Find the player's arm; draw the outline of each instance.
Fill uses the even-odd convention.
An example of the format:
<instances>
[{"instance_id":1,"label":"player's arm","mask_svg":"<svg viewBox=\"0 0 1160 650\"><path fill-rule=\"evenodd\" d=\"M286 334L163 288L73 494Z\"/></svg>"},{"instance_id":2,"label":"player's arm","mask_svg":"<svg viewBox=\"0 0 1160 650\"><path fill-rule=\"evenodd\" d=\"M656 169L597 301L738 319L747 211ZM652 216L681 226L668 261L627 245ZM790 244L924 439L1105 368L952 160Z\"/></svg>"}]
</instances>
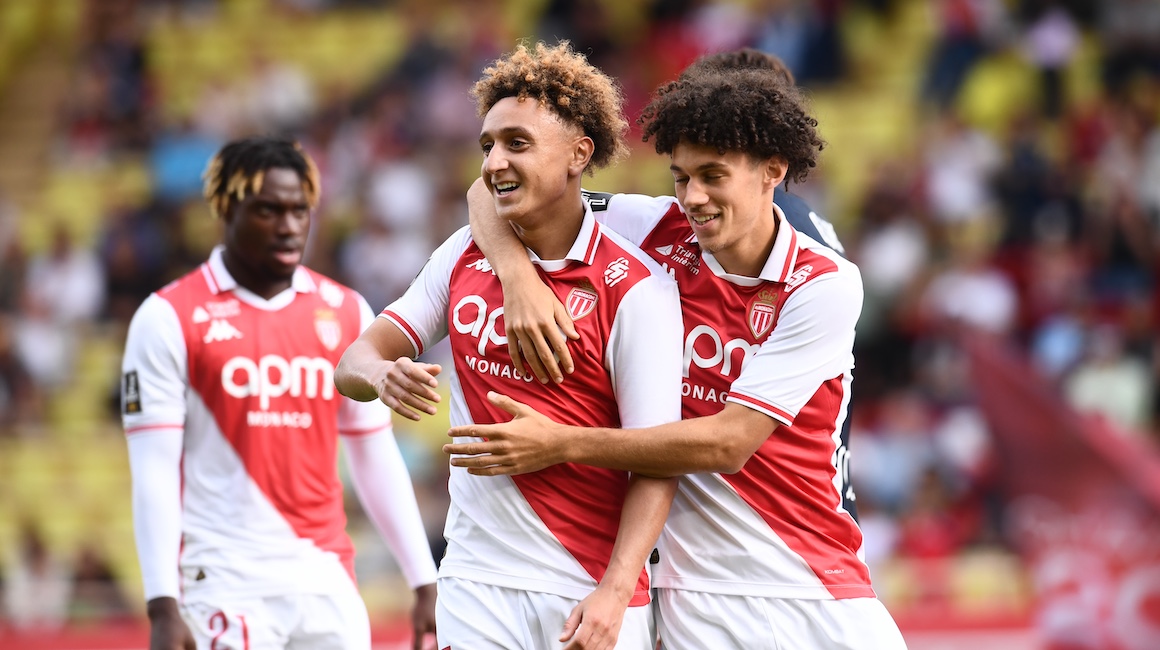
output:
<instances>
[{"instance_id":1,"label":"player's arm","mask_svg":"<svg viewBox=\"0 0 1160 650\"><path fill-rule=\"evenodd\" d=\"M480 475L520 474L563 462L574 462L661 476L703 472L733 473L738 472L778 425L791 423L797 412L823 383L840 376L849 368L855 328L862 306L862 284L856 269L811 280L786 300L774 331L730 387L730 399L720 413L632 431L604 428L581 428L561 425L503 395L488 395L491 401L516 417L507 423L456 427L448 435L483 437L485 441L445 445L446 453L480 456L452 458L451 463Z\"/></svg>"},{"instance_id":2,"label":"player's arm","mask_svg":"<svg viewBox=\"0 0 1160 650\"><path fill-rule=\"evenodd\" d=\"M634 427L675 421L680 419L681 349L683 329L676 283L659 272L637 283L621 301L605 349L605 363L612 377L620 419L625 426ZM677 486L676 479L659 479L633 473L626 493L617 535L606 572L596 590L575 608L566 623L561 640L573 640L568 647L599 647L605 640L614 645L638 580L666 520Z\"/></svg>"},{"instance_id":3,"label":"player's arm","mask_svg":"<svg viewBox=\"0 0 1160 650\"><path fill-rule=\"evenodd\" d=\"M413 361L425 348L446 336L450 277L453 266L470 241L470 232L464 227L438 247L403 296L387 307L344 352L334 373L334 382L340 394L361 402L380 399L397 413L411 420L419 420L422 413L434 414L441 396L435 391L440 365Z\"/></svg>"},{"instance_id":4,"label":"player's arm","mask_svg":"<svg viewBox=\"0 0 1160 650\"><path fill-rule=\"evenodd\" d=\"M416 350L400 328L390 319L379 317L346 350L335 370L334 379L336 387L341 394L361 403L379 399L397 413L411 420L420 420L420 413L434 414L441 397L435 390L438 385L436 377L442 369L439 365L414 361L411 357L416 355Z\"/></svg>"},{"instance_id":5,"label":"player's arm","mask_svg":"<svg viewBox=\"0 0 1160 650\"><path fill-rule=\"evenodd\" d=\"M178 609L177 599L180 594L179 574L182 516L181 472L185 411L185 349L180 324L171 306L156 296L151 296L140 308L130 324L123 363L122 408L129 453L134 534L150 624L150 650L194 650L195 642Z\"/></svg>"},{"instance_id":6,"label":"player's arm","mask_svg":"<svg viewBox=\"0 0 1160 650\"><path fill-rule=\"evenodd\" d=\"M492 198L482 179L476 179L468 192L469 219L474 240L491 265L502 285L504 296L504 319L510 355L514 366L525 374L524 360L543 384L550 379L558 383L564 381L562 372L573 373L574 366L564 338L578 339L578 335L568 311L551 290L540 278L528 256L525 247L506 220L499 217Z\"/></svg>"}]
</instances>

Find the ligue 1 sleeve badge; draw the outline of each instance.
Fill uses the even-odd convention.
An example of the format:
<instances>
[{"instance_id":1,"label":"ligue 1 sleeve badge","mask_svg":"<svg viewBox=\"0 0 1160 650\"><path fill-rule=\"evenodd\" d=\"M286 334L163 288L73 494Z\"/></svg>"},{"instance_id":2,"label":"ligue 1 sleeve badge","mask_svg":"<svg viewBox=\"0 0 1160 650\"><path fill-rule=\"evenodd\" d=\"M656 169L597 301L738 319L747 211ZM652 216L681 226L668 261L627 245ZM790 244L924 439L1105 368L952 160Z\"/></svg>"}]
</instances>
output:
<instances>
[{"instance_id":1,"label":"ligue 1 sleeve badge","mask_svg":"<svg viewBox=\"0 0 1160 650\"><path fill-rule=\"evenodd\" d=\"M315 311L315 330L321 343L330 351L334 351L339 345L342 339L342 330L341 325L334 311L327 309L319 309Z\"/></svg>"},{"instance_id":2,"label":"ligue 1 sleeve badge","mask_svg":"<svg viewBox=\"0 0 1160 650\"><path fill-rule=\"evenodd\" d=\"M750 307L748 317L748 324L755 339L760 339L768 333L775 320L777 293L762 289Z\"/></svg>"},{"instance_id":3,"label":"ligue 1 sleeve badge","mask_svg":"<svg viewBox=\"0 0 1160 650\"><path fill-rule=\"evenodd\" d=\"M594 287L589 281L583 280L580 285L571 289L565 302L570 315L574 320L578 320L591 312L594 308L597 302L598 297Z\"/></svg>"}]
</instances>

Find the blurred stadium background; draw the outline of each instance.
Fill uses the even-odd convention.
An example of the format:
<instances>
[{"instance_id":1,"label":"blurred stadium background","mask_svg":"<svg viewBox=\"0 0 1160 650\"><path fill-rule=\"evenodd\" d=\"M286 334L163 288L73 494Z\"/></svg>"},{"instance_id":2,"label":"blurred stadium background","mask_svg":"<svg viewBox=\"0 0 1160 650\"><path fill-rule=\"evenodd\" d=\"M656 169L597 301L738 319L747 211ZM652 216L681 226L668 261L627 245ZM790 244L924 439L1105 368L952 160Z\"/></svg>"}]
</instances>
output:
<instances>
[{"instance_id":1,"label":"blurred stadium background","mask_svg":"<svg viewBox=\"0 0 1160 650\"><path fill-rule=\"evenodd\" d=\"M440 241L467 220L461 196L478 171L478 122L466 90L485 64L524 37L567 38L622 84L634 119L651 91L701 53L751 45L783 57L809 92L827 144L821 167L797 191L830 220L863 273L868 297L859 330L853 434L854 479L875 585L915 649L1160 648L1160 463L1157 459L1160 292L1160 3L1150 0L350 0L3 0L0 6L0 646L7 648L143 648L147 636L132 538L128 470L117 405L119 357L128 320L144 296L203 260L219 232L199 196L201 169L219 144L242 133L283 132L296 134L322 167L324 190L307 262L359 289L377 310L399 294ZM384 649L404 636L409 594L384 547L352 499L349 507L361 585ZM444 415L419 426L397 425L437 556L445 506ZM667 164L640 144L629 161L586 182L591 190L671 193Z\"/></svg>"}]
</instances>

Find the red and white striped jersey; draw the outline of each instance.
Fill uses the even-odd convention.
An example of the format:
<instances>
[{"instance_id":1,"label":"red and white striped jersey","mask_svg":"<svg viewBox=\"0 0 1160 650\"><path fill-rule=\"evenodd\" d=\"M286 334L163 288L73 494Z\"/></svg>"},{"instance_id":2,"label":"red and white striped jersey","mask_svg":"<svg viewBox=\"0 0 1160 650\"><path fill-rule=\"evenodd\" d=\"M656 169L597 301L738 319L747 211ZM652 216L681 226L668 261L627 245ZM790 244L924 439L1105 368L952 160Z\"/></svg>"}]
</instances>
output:
<instances>
[{"instance_id":1,"label":"red and white striped jersey","mask_svg":"<svg viewBox=\"0 0 1160 650\"><path fill-rule=\"evenodd\" d=\"M858 268L824 245L792 229L779 207L773 206L780 225L774 246L758 279L727 274L710 254L701 250L676 198L616 195L594 213L664 266L680 287L685 334L683 360L683 417L688 418L714 414L730 401L764 412L781 423L737 474L702 473L684 477L660 542L661 560L654 573L656 586L760 597L823 599L873 596L868 569L861 558L862 536L852 512L853 493L848 482L849 455L843 433L849 403L855 327L864 298Z\"/></svg>"},{"instance_id":2,"label":"red and white striped jersey","mask_svg":"<svg viewBox=\"0 0 1160 650\"><path fill-rule=\"evenodd\" d=\"M373 313L359 294L301 266L293 277L292 288L268 301L237 285L224 266L220 247L196 270L151 295L138 310L130 326L124 359L123 418L127 436L165 430L183 438L182 545L180 564L183 591L212 590L237 595L268 595L284 593L333 593L344 587L334 584L335 566L342 565L353 580L353 547L345 531L342 488L337 472L337 436L384 431L390 426L390 410L380 402L358 403L336 393L332 373L343 351L373 319Z\"/></svg>"},{"instance_id":3,"label":"red and white striped jersey","mask_svg":"<svg viewBox=\"0 0 1160 650\"><path fill-rule=\"evenodd\" d=\"M598 225L588 210L577 239L564 260L544 261L531 254L542 278L571 311L581 340L570 343L576 371L561 385L543 384L512 369L503 322L503 295L500 282L465 227L438 248L406 294L382 313L411 339L417 354L449 334L455 372L451 375L451 425L508 421L511 416L487 402L486 394L491 389L528 404L558 422L584 426L643 427L674 421L680 418L680 312L676 287L655 262L616 234ZM578 600L588 595L604 574L617 533L628 473L567 463L522 476L478 477L452 466L449 484L451 503L445 530L448 548L440 567L440 577L456 577L507 588L551 593ZM647 575L642 571L633 605L648 603Z\"/></svg>"}]
</instances>

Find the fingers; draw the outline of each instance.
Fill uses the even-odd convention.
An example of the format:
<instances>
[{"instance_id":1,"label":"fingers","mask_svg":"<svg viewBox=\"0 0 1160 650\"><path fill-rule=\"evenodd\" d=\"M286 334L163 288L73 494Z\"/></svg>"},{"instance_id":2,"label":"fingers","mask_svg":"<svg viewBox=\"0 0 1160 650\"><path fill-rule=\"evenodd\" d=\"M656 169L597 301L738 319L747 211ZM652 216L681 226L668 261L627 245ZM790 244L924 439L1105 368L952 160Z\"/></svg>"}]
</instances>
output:
<instances>
[{"instance_id":1,"label":"fingers","mask_svg":"<svg viewBox=\"0 0 1160 650\"><path fill-rule=\"evenodd\" d=\"M489 401L494 405L500 408L514 417L520 416L523 409L525 409L526 405L511 398L506 395L498 393L490 390L487 395Z\"/></svg>"},{"instance_id":2,"label":"fingers","mask_svg":"<svg viewBox=\"0 0 1160 650\"><path fill-rule=\"evenodd\" d=\"M554 349L557 343L551 341L552 335L550 334L545 335L538 331L532 339L537 359L542 365L547 374L557 384L563 382L563 376L559 367ZM557 332L554 336L559 339L562 338Z\"/></svg>"},{"instance_id":3,"label":"fingers","mask_svg":"<svg viewBox=\"0 0 1160 650\"><path fill-rule=\"evenodd\" d=\"M554 318L559 328L568 339L577 340L580 338L572 318L570 314L563 304L557 301L554 310Z\"/></svg>"},{"instance_id":4,"label":"fingers","mask_svg":"<svg viewBox=\"0 0 1160 650\"><path fill-rule=\"evenodd\" d=\"M527 375L528 372L524 364L521 352L521 341L518 335L508 336L508 348L514 369L522 375ZM541 377L537 376L542 383L545 380Z\"/></svg>"},{"instance_id":5,"label":"fingers","mask_svg":"<svg viewBox=\"0 0 1160 650\"><path fill-rule=\"evenodd\" d=\"M582 609L580 605L576 605L571 612L567 620L565 621L559 641L566 642L572 638L579 626L582 616Z\"/></svg>"}]
</instances>

